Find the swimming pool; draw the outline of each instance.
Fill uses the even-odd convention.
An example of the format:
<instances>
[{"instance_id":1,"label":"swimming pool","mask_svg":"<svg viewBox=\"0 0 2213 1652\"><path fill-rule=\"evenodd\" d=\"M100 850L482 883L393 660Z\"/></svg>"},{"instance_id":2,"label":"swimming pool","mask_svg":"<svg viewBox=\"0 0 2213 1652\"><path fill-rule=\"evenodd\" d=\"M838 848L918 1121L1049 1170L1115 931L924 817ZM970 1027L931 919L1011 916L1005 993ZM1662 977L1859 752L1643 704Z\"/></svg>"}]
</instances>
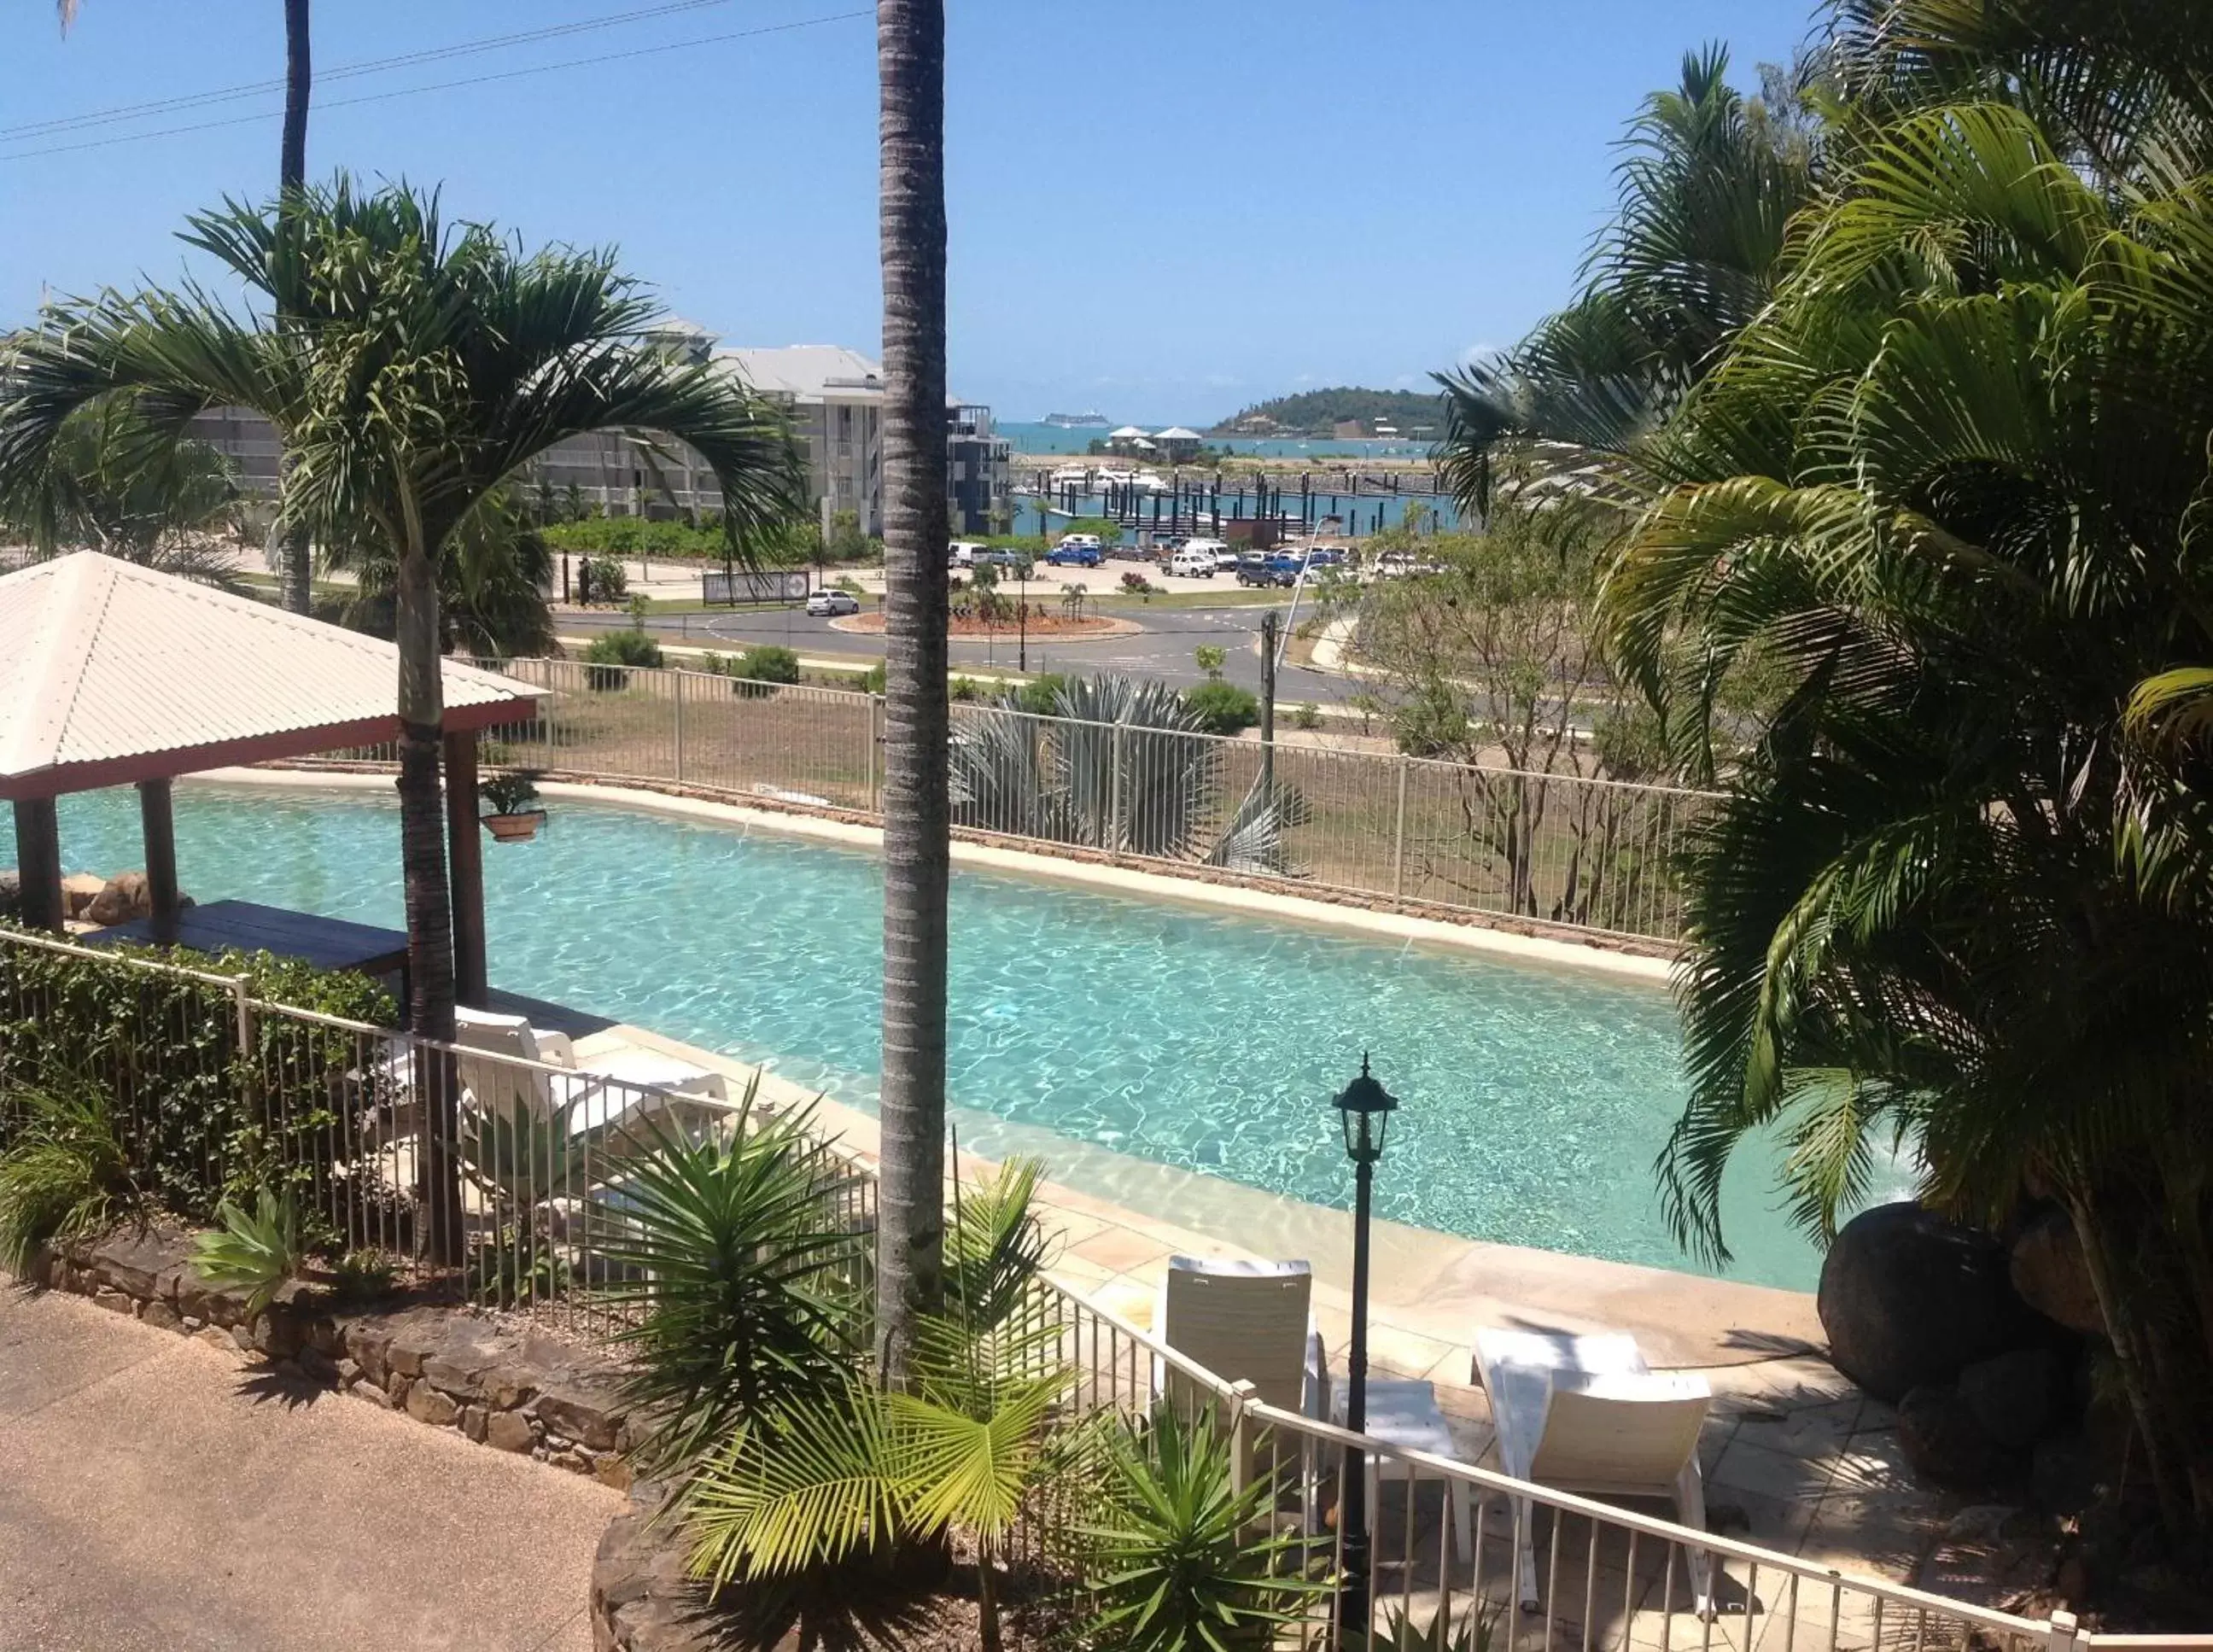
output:
<instances>
[{"instance_id":1,"label":"swimming pool","mask_svg":"<svg viewBox=\"0 0 2213 1652\"><path fill-rule=\"evenodd\" d=\"M1672 1007L1657 984L1353 937L1312 927L956 868L953 889L949 1094L960 1107L1131 1155L1320 1203L1349 1204L1350 1182L1329 1099L1356 1070L1363 1047L1402 1104L1375 1190L1378 1214L1446 1233L1687 1270L1658 1214L1649 1167L1682 1101ZM871 854L613 805L559 801L538 842L485 849L488 948L495 984L641 1025L752 1061L863 1107L875 1103L881 878ZM248 898L399 927L402 920L397 802L387 793L191 785L177 789L176 826L181 885L203 899ZM1744 1154L1726 1203L1736 1278L1807 1289L1819 1271L1815 1253L1774 1209L1767 1155ZM134 793L125 789L62 799L62 853L69 868L112 872L142 862ZM0 814L0 864L13 863L12 827Z\"/></svg>"}]
</instances>

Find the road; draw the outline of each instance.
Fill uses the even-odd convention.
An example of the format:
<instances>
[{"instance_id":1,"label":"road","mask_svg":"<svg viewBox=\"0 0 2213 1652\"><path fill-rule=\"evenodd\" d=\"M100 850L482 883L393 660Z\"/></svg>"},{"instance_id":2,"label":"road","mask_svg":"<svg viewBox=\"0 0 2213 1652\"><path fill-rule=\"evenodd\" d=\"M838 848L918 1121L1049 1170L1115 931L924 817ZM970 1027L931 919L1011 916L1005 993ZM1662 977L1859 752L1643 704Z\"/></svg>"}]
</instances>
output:
<instances>
[{"instance_id":1,"label":"road","mask_svg":"<svg viewBox=\"0 0 2213 1652\"><path fill-rule=\"evenodd\" d=\"M1259 632L1265 605L1184 607L1118 606L1111 611L1144 627L1141 634L1085 641L1033 642L1028 651L1029 669L1082 674L1101 672L1151 677L1182 688L1205 680L1194 658L1197 647L1211 644L1226 649L1225 678L1257 692L1260 683ZM792 609L655 615L647 628L663 642L729 652L759 644L780 644L812 657L881 658L883 637L834 631L829 620ZM1278 704L1342 702L1359 685L1286 661L1278 676ZM955 638L949 646L954 669L1015 669L1019 661L1016 640L1007 637L983 642ZM628 626L629 617L618 610L558 613L557 630L570 635Z\"/></svg>"}]
</instances>

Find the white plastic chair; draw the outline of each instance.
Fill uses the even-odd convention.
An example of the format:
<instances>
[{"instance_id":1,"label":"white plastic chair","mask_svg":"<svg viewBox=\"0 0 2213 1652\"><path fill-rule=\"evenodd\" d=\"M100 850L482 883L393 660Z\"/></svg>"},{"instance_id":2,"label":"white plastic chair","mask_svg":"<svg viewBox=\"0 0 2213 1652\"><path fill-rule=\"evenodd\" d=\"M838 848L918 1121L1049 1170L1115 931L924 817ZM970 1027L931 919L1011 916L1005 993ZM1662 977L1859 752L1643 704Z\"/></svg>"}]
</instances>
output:
<instances>
[{"instance_id":1,"label":"white plastic chair","mask_svg":"<svg viewBox=\"0 0 2213 1652\"><path fill-rule=\"evenodd\" d=\"M728 1100L723 1076L650 1051L625 1051L578 1067L572 1041L562 1033L534 1028L526 1017L463 1008L456 1009L456 1045L483 1055L460 1054L455 1060L460 1082L479 1111L499 1118L513 1118L526 1111L545 1119L562 1119L571 1138L590 1135L634 1115L660 1113L668 1104L654 1089L718 1101ZM560 1074L517 1064L536 1062L570 1070Z\"/></svg>"},{"instance_id":2,"label":"white plastic chair","mask_svg":"<svg viewBox=\"0 0 2213 1652\"><path fill-rule=\"evenodd\" d=\"M1476 1373L1489 1396L1502 1467L1510 1477L1592 1497L1656 1497L1673 1500L1680 1524L1703 1531L1706 1519L1698 1440L1712 1399L1704 1377L1691 1373L1653 1374L1631 1337L1618 1334L1585 1336L1485 1328L1474 1338ZM1515 1497L1515 1543L1520 1602L1525 1612L1539 1610L1529 1498ZM1702 1618L1713 1615L1710 1553L1693 1549L1691 1560L1694 1606Z\"/></svg>"}]
</instances>

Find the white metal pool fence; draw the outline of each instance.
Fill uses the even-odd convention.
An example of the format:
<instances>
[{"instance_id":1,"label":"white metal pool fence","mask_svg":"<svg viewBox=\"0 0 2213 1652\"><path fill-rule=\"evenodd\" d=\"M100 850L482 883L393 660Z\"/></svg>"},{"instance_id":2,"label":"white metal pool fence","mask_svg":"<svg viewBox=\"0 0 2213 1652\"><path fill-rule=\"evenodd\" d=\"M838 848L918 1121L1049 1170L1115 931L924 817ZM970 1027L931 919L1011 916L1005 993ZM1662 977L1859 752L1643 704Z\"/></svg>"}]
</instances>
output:
<instances>
[{"instance_id":1,"label":"white metal pool fence","mask_svg":"<svg viewBox=\"0 0 2213 1652\"><path fill-rule=\"evenodd\" d=\"M1212 875L1457 911L1505 915L1560 926L1662 939L1680 935L1682 910L1674 857L1712 795L1677 787L1478 766L1357 750L1064 719L978 703L953 706L953 819L958 827L1177 869L1212 869ZM881 802L881 698L860 692L748 682L711 673L535 659L480 662L550 690L536 722L484 736L482 762L594 779L693 788L752 803L877 814ZM350 758L390 762L393 752L374 747Z\"/></svg>"},{"instance_id":2,"label":"white metal pool fence","mask_svg":"<svg viewBox=\"0 0 2213 1652\"><path fill-rule=\"evenodd\" d=\"M29 1092L65 1082L98 1085L140 1186L203 1222L216 1192L282 1178L338 1244L436 1265L430 1210L442 1174L460 1207L460 1283L477 1300L592 1337L608 1338L635 1316L620 1288L638 1279L625 1192L641 1146L619 1125L652 1113L687 1131L731 1118L691 1096L465 1049L255 997L247 979L0 930L0 1149L24 1126ZM1046 1335L1016 1339L1033 1360L1060 1360L1071 1375L1064 1424L1112 1413L1138 1420L1164 1402L1210 1411L1232 1434L1240 1476L1265 1484L1278 1570L1314 1584L1277 1644L1326 1648L1344 1581L1335 1498L1352 1451L1377 1467L1367 1594L1377 1622L1490 1619L1489 1652L2033 1652L2071 1648L2213 1652L2213 1637L2091 1636L2064 1614L2046 1622L1985 1608L1523 1482L1463 1462L1412 1451L1264 1404L1065 1284L1042 1278L1027 1310ZM875 1218L875 1184L864 1167L822 1139L823 1195L854 1246L850 1266L865 1282ZM1027 1515L1021 1548L1043 1559L1065 1554L1072 1525L1088 1517L1045 1496ZM1712 1611L1700 1612L1694 1581L1710 1564ZM1534 1593L1519 1586L1517 1545L1529 1552ZM519 1098L511 1113L480 1104L479 1090ZM1472 1518L1455 1527L1453 1509L1464 1500ZM430 1143L448 1119L449 1146Z\"/></svg>"}]
</instances>

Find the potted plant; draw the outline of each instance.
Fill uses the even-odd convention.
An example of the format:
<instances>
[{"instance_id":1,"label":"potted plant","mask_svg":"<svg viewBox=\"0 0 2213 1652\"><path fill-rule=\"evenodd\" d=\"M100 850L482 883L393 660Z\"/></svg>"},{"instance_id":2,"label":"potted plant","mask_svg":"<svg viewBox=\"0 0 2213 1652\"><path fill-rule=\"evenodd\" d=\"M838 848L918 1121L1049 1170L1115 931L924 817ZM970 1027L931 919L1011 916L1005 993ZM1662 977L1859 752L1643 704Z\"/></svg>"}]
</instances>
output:
<instances>
[{"instance_id":1,"label":"potted plant","mask_svg":"<svg viewBox=\"0 0 2213 1652\"><path fill-rule=\"evenodd\" d=\"M533 770L514 770L496 774L479 783L479 793L489 811L482 819L497 842L524 842L533 838L546 818L546 809L536 806L540 798L534 783L540 771Z\"/></svg>"}]
</instances>

